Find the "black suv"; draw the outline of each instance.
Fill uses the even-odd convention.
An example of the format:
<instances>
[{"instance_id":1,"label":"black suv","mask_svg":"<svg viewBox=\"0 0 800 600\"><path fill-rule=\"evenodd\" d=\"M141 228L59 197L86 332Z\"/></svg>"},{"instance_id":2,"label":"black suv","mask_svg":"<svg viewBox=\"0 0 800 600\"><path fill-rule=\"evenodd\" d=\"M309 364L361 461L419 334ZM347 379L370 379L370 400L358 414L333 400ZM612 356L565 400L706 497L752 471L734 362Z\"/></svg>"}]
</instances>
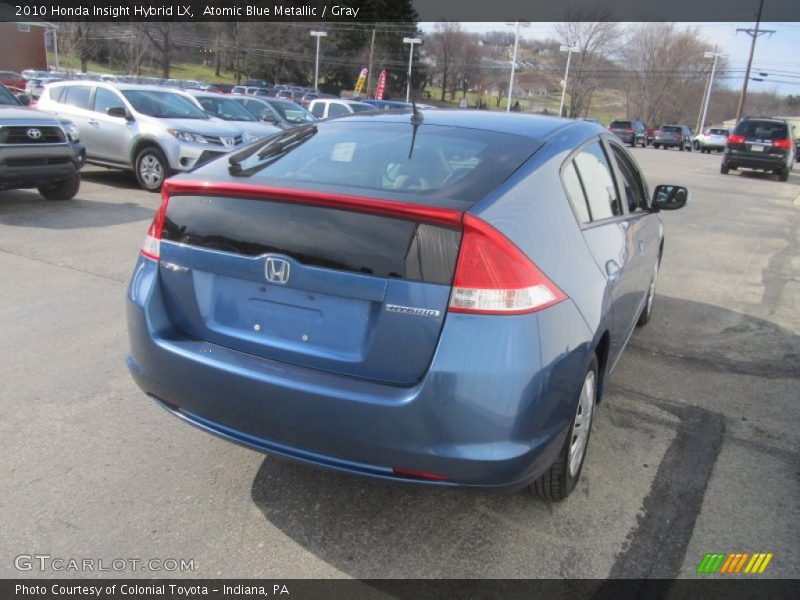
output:
<instances>
[{"instance_id":1,"label":"black suv","mask_svg":"<svg viewBox=\"0 0 800 600\"><path fill-rule=\"evenodd\" d=\"M640 120L618 120L610 123L608 130L617 136L625 143L633 147L640 145L645 148L648 145L647 128Z\"/></svg>"},{"instance_id":2,"label":"black suv","mask_svg":"<svg viewBox=\"0 0 800 600\"><path fill-rule=\"evenodd\" d=\"M692 133L690 127L683 125L663 125L659 130L655 132L654 142L653 144L655 148L663 147L665 149L672 147L678 148L682 151L692 151Z\"/></svg>"},{"instance_id":3,"label":"black suv","mask_svg":"<svg viewBox=\"0 0 800 600\"><path fill-rule=\"evenodd\" d=\"M790 125L785 119L763 117L748 117L739 122L728 138L721 166L721 173L726 174L732 169L744 168L772 172L778 175L781 181L787 181L794 163L795 147Z\"/></svg>"}]
</instances>

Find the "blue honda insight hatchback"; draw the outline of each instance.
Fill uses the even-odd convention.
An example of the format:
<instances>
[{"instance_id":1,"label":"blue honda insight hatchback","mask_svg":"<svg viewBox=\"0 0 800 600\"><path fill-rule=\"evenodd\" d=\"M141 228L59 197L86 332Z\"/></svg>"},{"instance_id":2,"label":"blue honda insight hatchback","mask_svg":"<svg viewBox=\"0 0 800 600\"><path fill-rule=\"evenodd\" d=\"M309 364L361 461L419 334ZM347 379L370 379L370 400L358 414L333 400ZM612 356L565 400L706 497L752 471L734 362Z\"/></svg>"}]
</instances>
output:
<instances>
[{"instance_id":1,"label":"blue honda insight hatchback","mask_svg":"<svg viewBox=\"0 0 800 600\"><path fill-rule=\"evenodd\" d=\"M140 388L179 418L226 439L269 453L340 471L388 480L483 489L513 489L526 486L547 499L564 499L575 486L584 460L596 403L634 328L650 320L664 236L659 210L681 208L689 198L681 186L659 186L651 197L639 167L617 139L592 122L474 111L393 112L388 110L304 126L283 132L165 183L162 204L150 227L128 290L127 314L131 351L126 363Z\"/></svg>"}]
</instances>

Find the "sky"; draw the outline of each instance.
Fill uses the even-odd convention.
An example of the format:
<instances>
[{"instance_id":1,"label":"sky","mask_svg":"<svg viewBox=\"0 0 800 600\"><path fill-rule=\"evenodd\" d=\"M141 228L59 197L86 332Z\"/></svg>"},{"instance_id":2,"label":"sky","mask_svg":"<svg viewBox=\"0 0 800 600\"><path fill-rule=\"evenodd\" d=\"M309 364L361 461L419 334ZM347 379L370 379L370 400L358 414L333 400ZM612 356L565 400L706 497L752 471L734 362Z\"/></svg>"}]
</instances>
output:
<instances>
[{"instance_id":1,"label":"sky","mask_svg":"<svg viewBox=\"0 0 800 600\"><path fill-rule=\"evenodd\" d=\"M760 77L759 72L769 73L764 82L749 81L748 89L752 91L774 91L781 95L800 94L800 22L790 23L762 23L759 29L776 30L772 36L764 35L760 36L756 45L751 76ZM755 27L753 22L746 23L686 23L681 25L698 27L703 38L710 44L718 44L720 52L728 55L728 67L733 70L739 70L735 77L721 82L736 90L741 87L750 47L751 39L746 33L736 32L737 28L747 29ZM532 23L520 29L521 38L542 39L555 37L552 23ZM514 24L487 22L463 22L462 27L466 32L481 33L500 30L514 31ZM423 32L433 32L434 23L419 23Z\"/></svg>"}]
</instances>

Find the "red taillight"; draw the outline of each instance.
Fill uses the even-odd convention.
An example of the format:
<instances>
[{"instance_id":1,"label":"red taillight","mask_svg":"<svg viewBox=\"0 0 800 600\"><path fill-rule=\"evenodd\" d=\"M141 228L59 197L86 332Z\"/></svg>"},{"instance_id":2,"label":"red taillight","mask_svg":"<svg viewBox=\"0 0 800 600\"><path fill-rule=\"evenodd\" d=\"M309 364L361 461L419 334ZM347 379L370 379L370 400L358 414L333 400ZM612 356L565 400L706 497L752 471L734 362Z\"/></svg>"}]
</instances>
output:
<instances>
[{"instance_id":1,"label":"red taillight","mask_svg":"<svg viewBox=\"0 0 800 600\"><path fill-rule=\"evenodd\" d=\"M494 228L476 217L466 214L463 223L463 233L448 311L452 312L501 315L531 313L544 309L565 299L566 295L552 282L509 240Z\"/></svg>"},{"instance_id":2,"label":"red taillight","mask_svg":"<svg viewBox=\"0 0 800 600\"><path fill-rule=\"evenodd\" d=\"M660 131L662 130L655 130L654 132L654 136L660 136L662 132Z\"/></svg>"},{"instance_id":3,"label":"red taillight","mask_svg":"<svg viewBox=\"0 0 800 600\"><path fill-rule=\"evenodd\" d=\"M450 479L446 476L441 474L431 472L419 471L414 470L402 467L395 467L392 469L395 474L404 477L442 481Z\"/></svg>"},{"instance_id":4,"label":"red taillight","mask_svg":"<svg viewBox=\"0 0 800 600\"><path fill-rule=\"evenodd\" d=\"M727 139L727 143L730 144L744 144L745 142L745 137L741 135L737 135L733 134L735 135L729 135Z\"/></svg>"},{"instance_id":5,"label":"red taillight","mask_svg":"<svg viewBox=\"0 0 800 600\"><path fill-rule=\"evenodd\" d=\"M787 149L791 148L792 140L788 139L781 139L777 140L773 140L771 145L775 148L783 149Z\"/></svg>"},{"instance_id":6,"label":"red taillight","mask_svg":"<svg viewBox=\"0 0 800 600\"><path fill-rule=\"evenodd\" d=\"M634 131L632 127L631 129L630 127L625 129L626 132L632 132Z\"/></svg>"},{"instance_id":7,"label":"red taillight","mask_svg":"<svg viewBox=\"0 0 800 600\"><path fill-rule=\"evenodd\" d=\"M141 254L150 259L157 261L160 259L160 242L162 235L169 197L166 183L162 187L162 202L152 221L141 249Z\"/></svg>"}]
</instances>

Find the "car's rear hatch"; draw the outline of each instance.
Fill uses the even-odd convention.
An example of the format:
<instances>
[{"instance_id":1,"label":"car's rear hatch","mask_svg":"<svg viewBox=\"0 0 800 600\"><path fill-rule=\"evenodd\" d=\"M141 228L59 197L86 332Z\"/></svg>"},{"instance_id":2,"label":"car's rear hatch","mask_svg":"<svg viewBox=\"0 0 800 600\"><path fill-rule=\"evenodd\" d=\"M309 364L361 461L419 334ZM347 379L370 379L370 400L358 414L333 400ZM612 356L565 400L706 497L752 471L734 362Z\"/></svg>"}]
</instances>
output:
<instances>
[{"instance_id":1,"label":"car's rear hatch","mask_svg":"<svg viewBox=\"0 0 800 600\"><path fill-rule=\"evenodd\" d=\"M261 357L357 377L398 384L410 384L423 377L435 351L446 314L462 235L461 216L473 203L446 199L451 190L438 189L444 198L426 197L412 203L395 200L397 193L375 191L391 200L364 193L358 195L308 189L255 185L252 176L227 178L225 182L210 184L195 178L167 181L161 238L159 275L165 307L173 326L189 336ZM320 153L329 159L331 151L341 160L333 164L344 173L327 172L331 181L358 166L358 145L364 140L369 160L387 149L374 142L381 128L373 124L372 139L348 135L345 127L339 141ZM426 153L435 140L425 140L420 134L411 163L433 160ZM525 154L488 173L502 180L529 155ZM304 155L298 152L297 165L304 165L315 149L309 144ZM324 167L318 160L313 176L323 178ZM468 158L463 149L461 157L450 157L451 165ZM205 168L212 173L221 171L218 163ZM470 188L482 194L475 180ZM425 173L432 182L436 173Z\"/></svg>"},{"instance_id":2,"label":"car's rear hatch","mask_svg":"<svg viewBox=\"0 0 800 600\"><path fill-rule=\"evenodd\" d=\"M630 137L634 132L631 121L615 121L609 124L609 131L620 137Z\"/></svg>"},{"instance_id":3,"label":"car's rear hatch","mask_svg":"<svg viewBox=\"0 0 800 600\"><path fill-rule=\"evenodd\" d=\"M732 154L742 157L769 160L783 160L791 150L793 142L790 138L787 123L776 121L750 119L740 122L727 140L729 150Z\"/></svg>"},{"instance_id":4,"label":"car's rear hatch","mask_svg":"<svg viewBox=\"0 0 800 600\"><path fill-rule=\"evenodd\" d=\"M673 126L663 126L657 136L659 140L671 142L682 141L683 137L682 131L679 127Z\"/></svg>"}]
</instances>

